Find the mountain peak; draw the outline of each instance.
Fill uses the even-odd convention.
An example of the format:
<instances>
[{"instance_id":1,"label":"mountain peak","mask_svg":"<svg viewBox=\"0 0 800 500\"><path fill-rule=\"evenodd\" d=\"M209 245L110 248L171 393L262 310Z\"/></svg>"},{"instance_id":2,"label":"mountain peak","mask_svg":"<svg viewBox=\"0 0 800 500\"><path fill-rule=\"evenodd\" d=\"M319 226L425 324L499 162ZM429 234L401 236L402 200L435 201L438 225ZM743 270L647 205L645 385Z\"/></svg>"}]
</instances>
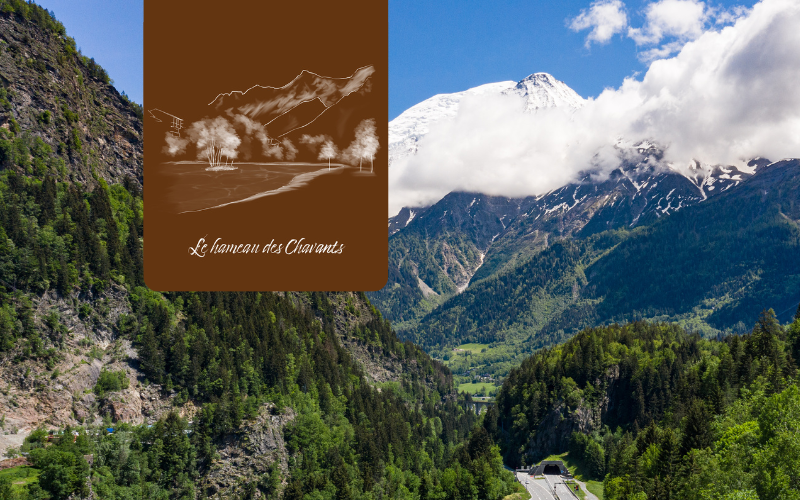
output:
<instances>
[{"instance_id":1,"label":"mountain peak","mask_svg":"<svg viewBox=\"0 0 800 500\"><path fill-rule=\"evenodd\" d=\"M520 83L525 81L532 80L538 81L559 82L551 74L544 72L536 72L538 73L533 73L521 80Z\"/></svg>"},{"instance_id":2,"label":"mountain peak","mask_svg":"<svg viewBox=\"0 0 800 500\"><path fill-rule=\"evenodd\" d=\"M518 82L516 86L503 92L507 95L515 94L526 99L525 112L531 112L542 108L559 107L571 107L577 109L583 107L586 101L572 89L563 82L558 80L548 73L538 72L530 75Z\"/></svg>"}]
</instances>

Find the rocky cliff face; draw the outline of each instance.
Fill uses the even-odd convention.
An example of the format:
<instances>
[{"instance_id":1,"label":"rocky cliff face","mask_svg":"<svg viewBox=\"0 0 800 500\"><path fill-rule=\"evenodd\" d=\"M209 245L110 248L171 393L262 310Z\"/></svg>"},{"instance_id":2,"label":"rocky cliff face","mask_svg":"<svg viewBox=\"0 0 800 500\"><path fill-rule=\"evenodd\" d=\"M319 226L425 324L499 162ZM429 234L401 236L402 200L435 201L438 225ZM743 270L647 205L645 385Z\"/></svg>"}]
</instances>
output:
<instances>
[{"instance_id":1,"label":"rocky cliff face","mask_svg":"<svg viewBox=\"0 0 800 500\"><path fill-rule=\"evenodd\" d=\"M143 134L141 107L131 102L111 85L109 77L101 67L78 51L74 40L66 35L63 26L37 5L21 3L0 13L0 168L41 179L47 177L92 185L102 179L109 183L128 183L139 188L142 182ZM55 427L102 422L104 418L135 423L152 421L171 408L170 399L159 388L148 385L137 369L138 361L130 340L116 334L119 318L131 312L127 289L113 284L101 294L82 292L64 296L50 290L40 295L24 293L13 284L15 307L29 303L38 339L50 353L43 358L31 359L22 352L28 347L21 342L0 357L0 456L9 447L18 447L29 432L38 426ZM129 382L127 389L100 398L92 392L102 369L124 372Z\"/></svg>"},{"instance_id":2,"label":"rocky cliff face","mask_svg":"<svg viewBox=\"0 0 800 500\"><path fill-rule=\"evenodd\" d=\"M555 407L545 416L536 432L532 434L528 446L530 455L536 460L548 455L562 452L568 447L570 437L573 432L590 433L595 429L592 409L580 406L570 411L564 404Z\"/></svg>"},{"instance_id":3,"label":"rocky cliff face","mask_svg":"<svg viewBox=\"0 0 800 500\"><path fill-rule=\"evenodd\" d=\"M529 464L549 455L561 453L568 449L570 438L573 432L589 434L603 427L618 409L610 405L610 396L616 391L620 375L620 367L616 365L609 368L602 379L595 380L595 386L606 388L599 402L593 405L583 400L573 407L563 401L556 404L542 420L535 432L531 434L526 451Z\"/></svg>"},{"instance_id":4,"label":"rocky cliff face","mask_svg":"<svg viewBox=\"0 0 800 500\"><path fill-rule=\"evenodd\" d=\"M6 130L5 138L14 144L13 151L0 151L0 160L7 169L12 166L10 155L30 156L25 173L37 175L50 174L62 179L90 183L101 177L110 183L122 182L127 176L142 185L143 133L140 107L132 103L112 86L106 73L90 59L77 52L74 41L63 33L54 20L38 23L15 14L0 14L0 127ZM52 152L48 155L36 155L33 150L37 147L36 139L40 139Z\"/></svg>"},{"instance_id":5,"label":"rocky cliff face","mask_svg":"<svg viewBox=\"0 0 800 500\"><path fill-rule=\"evenodd\" d=\"M173 394L165 394L159 386L148 384L138 369L138 357L129 340L116 334L120 317L131 313L127 292L123 287L115 286L103 294L66 297L50 292L34 299L33 304L35 326L41 338L54 352L46 359L20 361L25 345L20 343L0 360L0 413L4 418L0 436L0 456L10 447L18 447L29 433L37 427L56 428L67 426L98 424L104 422L152 423L172 408ZM99 397L93 391L102 370L123 371L128 379L128 388ZM193 405L189 403L179 410L188 416L194 413Z\"/></svg>"}]
</instances>

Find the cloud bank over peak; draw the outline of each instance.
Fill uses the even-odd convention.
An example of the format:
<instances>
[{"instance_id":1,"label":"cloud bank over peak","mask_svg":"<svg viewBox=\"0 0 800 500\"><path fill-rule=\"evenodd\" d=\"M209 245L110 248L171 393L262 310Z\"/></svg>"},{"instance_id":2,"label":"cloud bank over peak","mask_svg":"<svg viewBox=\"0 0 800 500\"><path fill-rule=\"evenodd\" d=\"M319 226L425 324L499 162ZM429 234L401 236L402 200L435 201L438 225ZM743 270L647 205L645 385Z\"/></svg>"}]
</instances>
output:
<instances>
[{"instance_id":1,"label":"cloud bank over peak","mask_svg":"<svg viewBox=\"0 0 800 500\"><path fill-rule=\"evenodd\" d=\"M664 161L680 169L696 159L708 163L741 165L745 160L759 156L775 159L800 155L800 92L796 92L800 71L800 3L795 0L764 0L738 17L734 24L717 29L708 28L683 46L674 57L654 60L641 80L627 77L618 89L607 89L580 109L546 108L533 113L523 113L518 96L490 95L465 96L456 117L433 124L429 134L419 141L417 154L397 161L390 169L390 213L396 213L402 206L429 205L451 191L462 190L509 196L539 195L578 179L583 171L602 179L619 166L625 152L615 146L622 139L629 143L648 139L666 148Z\"/></svg>"}]
</instances>

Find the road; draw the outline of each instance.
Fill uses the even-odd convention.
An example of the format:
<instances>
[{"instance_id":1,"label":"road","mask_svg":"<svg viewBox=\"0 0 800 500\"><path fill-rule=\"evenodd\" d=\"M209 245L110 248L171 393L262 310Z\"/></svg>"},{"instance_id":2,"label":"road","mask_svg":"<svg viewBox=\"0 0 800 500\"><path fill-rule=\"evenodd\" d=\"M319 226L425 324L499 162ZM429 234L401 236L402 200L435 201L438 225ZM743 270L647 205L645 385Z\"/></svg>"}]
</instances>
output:
<instances>
[{"instance_id":1,"label":"road","mask_svg":"<svg viewBox=\"0 0 800 500\"><path fill-rule=\"evenodd\" d=\"M517 477L521 484L526 487L531 496L531 500L556 500L552 493L552 491L545 479L536 479L523 472L517 472Z\"/></svg>"},{"instance_id":2,"label":"road","mask_svg":"<svg viewBox=\"0 0 800 500\"><path fill-rule=\"evenodd\" d=\"M552 485L554 482L556 486L556 492L560 500L574 500L577 496L570 490L569 486L565 484L560 476L549 476Z\"/></svg>"},{"instance_id":3,"label":"road","mask_svg":"<svg viewBox=\"0 0 800 500\"><path fill-rule=\"evenodd\" d=\"M564 479L558 475L545 475L543 479L536 479L523 472L517 472L516 474L519 482L526 487L531 495L532 500L573 500L577 497L564 482ZM555 484L555 496L553 493L553 488ZM593 494L588 498L595 498Z\"/></svg>"}]
</instances>

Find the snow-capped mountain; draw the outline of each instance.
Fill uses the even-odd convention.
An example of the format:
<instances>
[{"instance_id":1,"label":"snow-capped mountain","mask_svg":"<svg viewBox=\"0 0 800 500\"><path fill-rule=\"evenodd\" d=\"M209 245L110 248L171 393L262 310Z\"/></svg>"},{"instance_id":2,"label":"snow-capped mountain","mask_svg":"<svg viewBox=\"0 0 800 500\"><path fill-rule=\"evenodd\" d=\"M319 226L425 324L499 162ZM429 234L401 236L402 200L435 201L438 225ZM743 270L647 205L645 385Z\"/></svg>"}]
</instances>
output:
<instances>
[{"instance_id":1,"label":"snow-capped mountain","mask_svg":"<svg viewBox=\"0 0 800 500\"><path fill-rule=\"evenodd\" d=\"M556 79L549 73L533 73L519 82L512 89L506 89L502 93L506 95L518 95L526 100L525 111L532 112L537 109L555 107L568 107L579 108L583 107L586 101L572 89L563 82Z\"/></svg>"},{"instance_id":2,"label":"snow-capped mountain","mask_svg":"<svg viewBox=\"0 0 800 500\"><path fill-rule=\"evenodd\" d=\"M586 101L567 85L546 73L535 73L518 82L509 81L486 84L457 93L436 95L408 109L389 123L389 165L399 159L416 153L419 140L429 132L433 123L456 116L461 100L466 96L488 94L516 95L525 99L525 111L533 113L536 109L552 107L568 107L581 108Z\"/></svg>"},{"instance_id":3,"label":"snow-capped mountain","mask_svg":"<svg viewBox=\"0 0 800 500\"><path fill-rule=\"evenodd\" d=\"M558 241L569 239L587 241L593 235L611 234L607 230L650 225L688 207L705 206L712 199L730 199L779 163L756 157L743 165L717 165L695 160L688 165L673 164L665 159L665 149L655 137L650 140L631 140L620 138L613 146L619 151L620 165L609 174L592 171L591 165L575 180L547 193L519 198L492 195L476 192L452 192L428 207L405 207L388 220L389 248L389 275L386 287L368 295L386 317L397 322L400 331L414 332L426 319L449 309L450 299L498 276L511 276L523 264ZM395 138L393 154L414 155L418 141L435 121L456 115L461 94L448 102L448 96L437 96L409 110L390 124L390 137ZM520 112L552 107L580 108L587 102L551 75L537 73L516 84L503 83L484 87L500 94L521 96L525 102ZM573 286L563 296L577 298L581 291ZM447 102L444 112L438 105Z\"/></svg>"},{"instance_id":4,"label":"snow-capped mountain","mask_svg":"<svg viewBox=\"0 0 800 500\"><path fill-rule=\"evenodd\" d=\"M565 238L580 238L612 229L644 225L735 188L769 165L770 161L759 157L737 167L693 161L690 165L676 165L665 160L664 149L656 139L633 141L620 138L613 146L619 150L620 165L608 175L598 175L587 164L587 170L572 182L541 195L515 198L474 193L452 192L428 207L406 207L388 221L391 253L397 260L390 259L390 276L385 290L372 295L378 301L398 292L395 286L404 282L404 293L415 294L418 287L426 298L434 292L442 297L460 293L474 280L484 279L549 246L552 241ZM535 73L517 83L505 82L487 85L456 94L436 96L411 108L390 123L390 161L416 153L418 143L435 121L456 117L460 100L471 93L494 93L524 98L524 107L521 111L534 113L539 109L556 107L578 109L587 102L565 84L545 73ZM413 303L403 298L398 303ZM411 314L422 314L424 308Z\"/></svg>"}]
</instances>

